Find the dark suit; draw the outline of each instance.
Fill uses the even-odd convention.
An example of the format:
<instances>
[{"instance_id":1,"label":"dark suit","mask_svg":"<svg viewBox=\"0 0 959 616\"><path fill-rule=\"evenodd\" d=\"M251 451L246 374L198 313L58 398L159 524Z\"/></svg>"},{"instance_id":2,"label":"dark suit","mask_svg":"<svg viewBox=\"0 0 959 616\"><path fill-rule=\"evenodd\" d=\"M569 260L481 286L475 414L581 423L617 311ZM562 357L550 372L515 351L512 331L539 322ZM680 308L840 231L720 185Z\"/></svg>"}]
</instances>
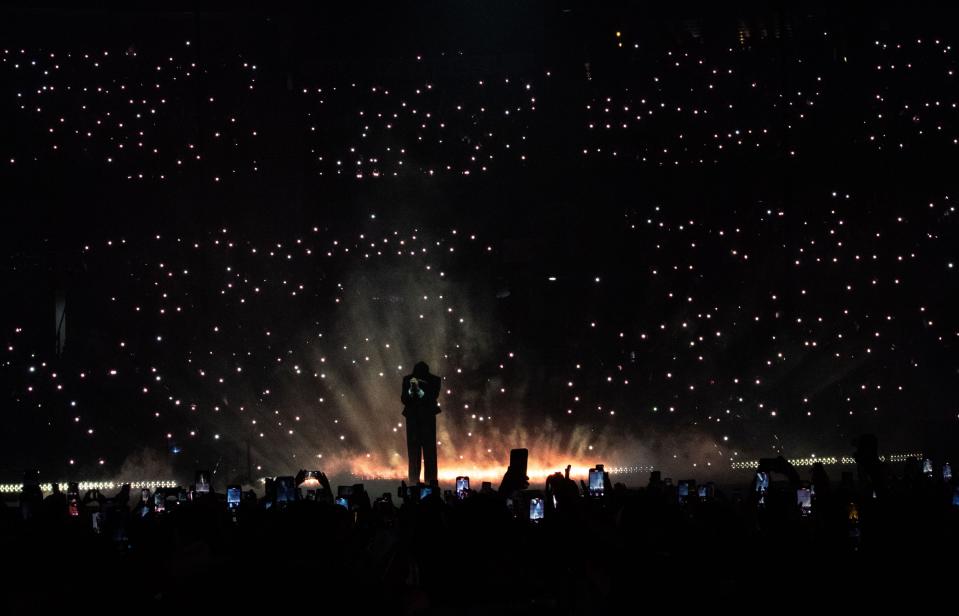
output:
<instances>
[{"instance_id":1,"label":"dark suit","mask_svg":"<svg viewBox=\"0 0 959 616\"><path fill-rule=\"evenodd\" d=\"M421 457L425 465L423 482L427 483L437 479L436 416L440 411L438 401L441 385L441 378L428 373L429 372L404 376L400 398L404 405L403 415L406 419L407 440L409 464L409 480L412 485L419 481ZM422 393L422 397L411 385L411 379L415 375L418 381L418 386Z\"/></svg>"}]
</instances>

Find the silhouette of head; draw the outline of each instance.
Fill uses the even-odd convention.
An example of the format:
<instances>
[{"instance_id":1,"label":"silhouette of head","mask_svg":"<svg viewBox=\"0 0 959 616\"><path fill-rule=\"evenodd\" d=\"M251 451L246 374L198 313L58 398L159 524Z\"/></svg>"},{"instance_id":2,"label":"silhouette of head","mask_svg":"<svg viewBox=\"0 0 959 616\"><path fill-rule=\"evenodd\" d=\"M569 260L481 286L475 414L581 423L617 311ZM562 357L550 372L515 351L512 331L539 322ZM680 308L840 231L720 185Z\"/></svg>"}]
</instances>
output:
<instances>
[{"instance_id":1,"label":"silhouette of head","mask_svg":"<svg viewBox=\"0 0 959 616\"><path fill-rule=\"evenodd\" d=\"M854 442L856 449L854 456L855 460L860 464L878 461L878 442L877 437L873 434L862 434Z\"/></svg>"},{"instance_id":2,"label":"silhouette of head","mask_svg":"<svg viewBox=\"0 0 959 616\"><path fill-rule=\"evenodd\" d=\"M426 378L429 374L429 366L425 362L421 361L414 366L413 372L413 376L417 378Z\"/></svg>"}]
</instances>

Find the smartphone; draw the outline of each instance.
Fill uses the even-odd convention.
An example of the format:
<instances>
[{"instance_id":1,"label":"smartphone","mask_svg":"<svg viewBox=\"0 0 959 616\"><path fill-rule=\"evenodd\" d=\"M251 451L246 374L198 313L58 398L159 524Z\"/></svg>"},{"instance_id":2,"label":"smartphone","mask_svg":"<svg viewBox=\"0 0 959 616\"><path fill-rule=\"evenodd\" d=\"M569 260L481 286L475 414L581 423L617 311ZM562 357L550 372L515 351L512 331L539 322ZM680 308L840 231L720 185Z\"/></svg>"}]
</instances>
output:
<instances>
[{"instance_id":1,"label":"smartphone","mask_svg":"<svg viewBox=\"0 0 959 616\"><path fill-rule=\"evenodd\" d=\"M211 476L209 471L199 470L195 474L195 491L199 493L209 493L211 490Z\"/></svg>"},{"instance_id":2,"label":"smartphone","mask_svg":"<svg viewBox=\"0 0 959 616\"><path fill-rule=\"evenodd\" d=\"M925 458L923 461L923 473L929 476L933 475L933 465L931 459Z\"/></svg>"},{"instance_id":3,"label":"smartphone","mask_svg":"<svg viewBox=\"0 0 959 616\"><path fill-rule=\"evenodd\" d=\"M812 504L812 494L810 488L798 488L796 493L797 503L803 516L811 514Z\"/></svg>"},{"instance_id":4,"label":"smartphone","mask_svg":"<svg viewBox=\"0 0 959 616\"><path fill-rule=\"evenodd\" d=\"M322 486L319 479L320 475L320 471L307 471L302 483L297 487L314 491L322 489Z\"/></svg>"},{"instance_id":5,"label":"smartphone","mask_svg":"<svg viewBox=\"0 0 959 616\"><path fill-rule=\"evenodd\" d=\"M943 476L943 480L948 482L952 480L952 471L950 463L946 462L943 466L942 472Z\"/></svg>"},{"instance_id":6,"label":"smartphone","mask_svg":"<svg viewBox=\"0 0 959 616\"><path fill-rule=\"evenodd\" d=\"M349 503L346 497L339 496L334 501L336 505L341 507L349 511Z\"/></svg>"},{"instance_id":7,"label":"smartphone","mask_svg":"<svg viewBox=\"0 0 959 616\"><path fill-rule=\"evenodd\" d=\"M957 487L954 491L952 499L952 502L953 506L959 507L959 487Z\"/></svg>"},{"instance_id":8,"label":"smartphone","mask_svg":"<svg viewBox=\"0 0 959 616\"><path fill-rule=\"evenodd\" d=\"M240 486L236 485L228 486L227 491L227 504L229 509L234 509L238 508L240 504L242 491Z\"/></svg>"},{"instance_id":9,"label":"smartphone","mask_svg":"<svg viewBox=\"0 0 959 616\"><path fill-rule=\"evenodd\" d=\"M543 498L537 497L530 498L529 507L529 520L533 522L537 522L542 520L544 516L544 503Z\"/></svg>"},{"instance_id":10,"label":"smartphone","mask_svg":"<svg viewBox=\"0 0 959 616\"><path fill-rule=\"evenodd\" d=\"M161 513L165 511L165 501L166 495L162 492L158 490L154 495L154 508L157 513Z\"/></svg>"},{"instance_id":11,"label":"smartphone","mask_svg":"<svg viewBox=\"0 0 959 616\"><path fill-rule=\"evenodd\" d=\"M707 486L699 486L698 488L698 492L697 494L700 499L707 499L708 497L708 493Z\"/></svg>"},{"instance_id":12,"label":"smartphone","mask_svg":"<svg viewBox=\"0 0 959 616\"><path fill-rule=\"evenodd\" d=\"M685 502L689 495L689 486L688 482L684 480L680 480L678 484L677 490L677 494L680 502Z\"/></svg>"},{"instance_id":13,"label":"smartphone","mask_svg":"<svg viewBox=\"0 0 959 616\"><path fill-rule=\"evenodd\" d=\"M469 476L457 476L456 479L456 486L455 490L457 495L460 499L465 498L466 494L469 490Z\"/></svg>"},{"instance_id":14,"label":"smartphone","mask_svg":"<svg viewBox=\"0 0 959 616\"><path fill-rule=\"evenodd\" d=\"M510 450L510 459L509 466L518 474L524 477L528 475L528 449L524 448L519 448Z\"/></svg>"},{"instance_id":15,"label":"smartphone","mask_svg":"<svg viewBox=\"0 0 959 616\"><path fill-rule=\"evenodd\" d=\"M589 470L588 481L588 491L590 496L599 497L603 496L604 492L604 472L601 464L596 467Z\"/></svg>"},{"instance_id":16,"label":"smartphone","mask_svg":"<svg viewBox=\"0 0 959 616\"><path fill-rule=\"evenodd\" d=\"M80 502L79 487L77 482L69 482L68 485L67 495L68 505L68 512L71 517L78 517L80 513Z\"/></svg>"},{"instance_id":17,"label":"smartphone","mask_svg":"<svg viewBox=\"0 0 959 616\"><path fill-rule=\"evenodd\" d=\"M294 482L294 477L290 476L282 476L276 478L275 482L276 496L276 503L288 503L296 500Z\"/></svg>"},{"instance_id":18,"label":"smartphone","mask_svg":"<svg viewBox=\"0 0 959 616\"><path fill-rule=\"evenodd\" d=\"M769 478L768 474L764 471L758 471L755 478L756 492L760 494L764 494L768 491L769 487Z\"/></svg>"},{"instance_id":19,"label":"smartphone","mask_svg":"<svg viewBox=\"0 0 959 616\"><path fill-rule=\"evenodd\" d=\"M859 523L859 510L857 504L853 502L850 502L847 507L847 518L850 523Z\"/></svg>"},{"instance_id":20,"label":"smartphone","mask_svg":"<svg viewBox=\"0 0 959 616\"><path fill-rule=\"evenodd\" d=\"M425 499L430 496L431 496L433 492L433 488L430 486L422 486L420 493L420 500Z\"/></svg>"}]
</instances>

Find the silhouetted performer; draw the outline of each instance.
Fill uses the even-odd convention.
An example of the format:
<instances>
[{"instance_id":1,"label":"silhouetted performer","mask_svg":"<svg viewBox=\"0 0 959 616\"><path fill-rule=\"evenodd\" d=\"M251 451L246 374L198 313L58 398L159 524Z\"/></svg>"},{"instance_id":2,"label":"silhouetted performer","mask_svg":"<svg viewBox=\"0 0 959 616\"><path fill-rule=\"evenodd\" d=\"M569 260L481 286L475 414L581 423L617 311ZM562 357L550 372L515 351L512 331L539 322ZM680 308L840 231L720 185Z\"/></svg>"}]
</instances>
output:
<instances>
[{"instance_id":1,"label":"silhouetted performer","mask_svg":"<svg viewBox=\"0 0 959 616\"><path fill-rule=\"evenodd\" d=\"M401 399L404 405L403 415L406 419L407 440L409 464L409 482L414 485L419 481L421 456L425 464L424 475L424 484L437 480L436 416L440 411L438 400L441 384L441 378L429 373L429 366L421 361L414 366L413 373L404 377L402 386Z\"/></svg>"}]
</instances>

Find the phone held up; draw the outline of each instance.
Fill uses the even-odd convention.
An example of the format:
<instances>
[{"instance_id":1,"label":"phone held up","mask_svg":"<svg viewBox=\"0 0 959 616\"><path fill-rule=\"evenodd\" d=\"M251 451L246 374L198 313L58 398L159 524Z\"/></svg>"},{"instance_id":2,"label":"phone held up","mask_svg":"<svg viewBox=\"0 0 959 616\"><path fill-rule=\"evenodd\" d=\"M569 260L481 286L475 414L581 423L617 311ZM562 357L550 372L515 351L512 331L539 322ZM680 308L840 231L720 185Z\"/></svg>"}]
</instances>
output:
<instances>
[{"instance_id":1,"label":"phone held up","mask_svg":"<svg viewBox=\"0 0 959 616\"><path fill-rule=\"evenodd\" d=\"M588 481L588 488L589 496L596 498L604 496L605 487L604 464L598 464L589 470Z\"/></svg>"},{"instance_id":2,"label":"phone held up","mask_svg":"<svg viewBox=\"0 0 959 616\"><path fill-rule=\"evenodd\" d=\"M456 495L460 500L466 497L470 489L469 478L468 476L457 476L456 479L456 485L455 489Z\"/></svg>"}]
</instances>

